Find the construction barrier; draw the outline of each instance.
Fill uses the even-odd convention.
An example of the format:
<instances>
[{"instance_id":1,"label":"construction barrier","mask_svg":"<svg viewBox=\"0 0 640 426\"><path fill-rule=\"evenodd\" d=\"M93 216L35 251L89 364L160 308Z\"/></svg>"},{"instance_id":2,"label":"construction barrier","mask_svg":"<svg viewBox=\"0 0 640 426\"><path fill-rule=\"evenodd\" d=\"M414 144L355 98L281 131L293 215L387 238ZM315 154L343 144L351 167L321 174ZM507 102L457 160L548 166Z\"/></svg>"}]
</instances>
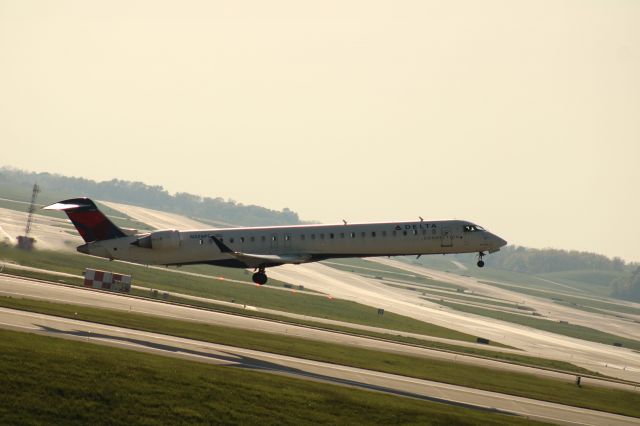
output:
<instances>
[{"instance_id":1,"label":"construction barrier","mask_svg":"<svg viewBox=\"0 0 640 426\"><path fill-rule=\"evenodd\" d=\"M84 272L84 286L91 288L115 291L129 293L131 288L131 276L129 275L115 273L107 271L96 270L87 268Z\"/></svg>"}]
</instances>

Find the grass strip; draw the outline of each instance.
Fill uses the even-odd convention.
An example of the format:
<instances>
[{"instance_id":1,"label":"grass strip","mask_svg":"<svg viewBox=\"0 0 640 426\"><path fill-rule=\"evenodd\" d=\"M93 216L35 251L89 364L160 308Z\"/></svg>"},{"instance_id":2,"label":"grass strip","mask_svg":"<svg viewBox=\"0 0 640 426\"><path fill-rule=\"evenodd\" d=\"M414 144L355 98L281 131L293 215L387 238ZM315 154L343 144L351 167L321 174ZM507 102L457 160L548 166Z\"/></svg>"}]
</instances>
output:
<instances>
[{"instance_id":1,"label":"grass strip","mask_svg":"<svg viewBox=\"0 0 640 426\"><path fill-rule=\"evenodd\" d=\"M483 316L526 326L541 330L563 335L589 341L611 345L615 343L620 343L624 346L636 350L640 350L640 342L636 340L630 339L587 327L568 323L548 320L533 317L522 314L511 313L449 302L441 301L436 302L459 311Z\"/></svg>"},{"instance_id":2,"label":"grass strip","mask_svg":"<svg viewBox=\"0 0 640 426\"><path fill-rule=\"evenodd\" d=\"M573 383L514 372L503 372L493 369L441 360L409 356L267 333L239 329L110 310L19 299L0 298L0 304L10 307L16 307L20 304L24 304L34 311L82 320L210 342L362 368L453 384L598 410L640 417L640 393L590 386L577 387Z\"/></svg>"}]
</instances>

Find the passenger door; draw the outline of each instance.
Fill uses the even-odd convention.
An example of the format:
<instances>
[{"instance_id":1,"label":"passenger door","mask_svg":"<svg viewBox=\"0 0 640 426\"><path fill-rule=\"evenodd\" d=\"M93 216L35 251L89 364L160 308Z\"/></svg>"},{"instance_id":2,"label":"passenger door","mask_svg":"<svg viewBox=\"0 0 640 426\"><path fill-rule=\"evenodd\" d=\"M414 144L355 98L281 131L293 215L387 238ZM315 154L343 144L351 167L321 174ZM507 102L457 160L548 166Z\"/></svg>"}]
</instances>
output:
<instances>
[{"instance_id":1,"label":"passenger door","mask_svg":"<svg viewBox=\"0 0 640 426\"><path fill-rule=\"evenodd\" d=\"M449 226L444 226L442 227L441 228L441 247L452 247L452 238L451 231Z\"/></svg>"}]
</instances>

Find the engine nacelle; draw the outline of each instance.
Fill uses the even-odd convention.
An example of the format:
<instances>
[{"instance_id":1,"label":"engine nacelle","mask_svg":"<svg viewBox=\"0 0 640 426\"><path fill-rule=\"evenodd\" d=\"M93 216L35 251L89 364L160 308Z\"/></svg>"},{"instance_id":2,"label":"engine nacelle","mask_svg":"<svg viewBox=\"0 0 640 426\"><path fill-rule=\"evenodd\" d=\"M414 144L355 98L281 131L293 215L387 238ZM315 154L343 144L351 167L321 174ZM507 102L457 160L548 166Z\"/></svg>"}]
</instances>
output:
<instances>
[{"instance_id":1,"label":"engine nacelle","mask_svg":"<svg viewBox=\"0 0 640 426\"><path fill-rule=\"evenodd\" d=\"M132 244L143 248L156 249L175 249L180 246L181 240L180 231L176 230L164 230L150 233L149 235L142 237L133 242Z\"/></svg>"}]
</instances>

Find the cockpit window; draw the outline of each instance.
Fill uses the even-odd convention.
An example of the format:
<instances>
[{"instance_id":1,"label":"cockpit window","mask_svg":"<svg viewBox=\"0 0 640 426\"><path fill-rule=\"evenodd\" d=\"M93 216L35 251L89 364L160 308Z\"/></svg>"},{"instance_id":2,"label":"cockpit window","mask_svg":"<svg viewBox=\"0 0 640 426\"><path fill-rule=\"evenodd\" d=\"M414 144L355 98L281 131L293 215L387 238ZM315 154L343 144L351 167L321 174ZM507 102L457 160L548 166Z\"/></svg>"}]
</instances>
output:
<instances>
[{"instance_id":1,"label":"cockpit window","mask_svg":"<svg viewBox=\"0 0 640 426\"><path fill-rule=\"evenodd\" d=\"M464 229L464 232L471 232L484 231L486 230L482 227L478 225L465 225L463 229Z\"/></svg>"}]
</instances>

